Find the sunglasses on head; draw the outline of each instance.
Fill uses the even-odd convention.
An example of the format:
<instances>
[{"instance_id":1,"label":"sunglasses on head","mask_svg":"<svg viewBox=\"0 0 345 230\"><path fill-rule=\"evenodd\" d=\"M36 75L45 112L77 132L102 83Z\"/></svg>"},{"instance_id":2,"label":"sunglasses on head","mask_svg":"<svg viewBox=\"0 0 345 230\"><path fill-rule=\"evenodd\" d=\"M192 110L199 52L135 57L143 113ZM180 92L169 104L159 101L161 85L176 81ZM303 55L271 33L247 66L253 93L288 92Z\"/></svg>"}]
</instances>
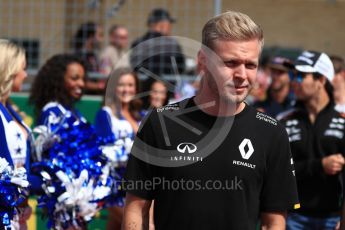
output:
<instances>
[{"instance_id":1,"label":"sunglasses on head","mask_svg":"<svg viewBox=\"0 0 345 230\"><path fill-rule=\"evenodd\" d=\"M289 76L291 81L298 81L296 82L301 83L306 76L308 74L306 73L295 71L289 71Z\"/></svg>"}]
</instances>

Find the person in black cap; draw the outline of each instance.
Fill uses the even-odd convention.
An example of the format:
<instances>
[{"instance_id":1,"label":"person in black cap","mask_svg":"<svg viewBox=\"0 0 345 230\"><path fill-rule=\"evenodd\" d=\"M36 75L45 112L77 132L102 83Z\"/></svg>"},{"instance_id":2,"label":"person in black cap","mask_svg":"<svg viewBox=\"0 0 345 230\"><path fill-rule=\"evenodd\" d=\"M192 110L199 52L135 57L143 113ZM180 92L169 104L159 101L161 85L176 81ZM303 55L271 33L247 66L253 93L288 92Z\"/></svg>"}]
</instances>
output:
<instances>
[{"instance_id":1,"label":"person in black cap","mask_svg":"<svg viewBox=\"0 0 345 230\"><path fill-rule=\"evenodd\" d=\"M295 173L297 181L298 193L301 204L301 208L289 213L287 220L287 230L308 229L335 229L340 220L342 185L341 172L345 163L344 157L345 151L345 120L334 108L334 102L331 83L334 76L334 71L332 63L330 59L326 54L312 51L304 51L297 59L293 66L291 66L292 85L297 101L296 105L294 109L279 116L285 126L288 133L292 153L295 165Z\"/></svg>"},{"instance_id":2,"label":"person in black cap","mask_svg":"<svg viewBox=\"0 0 345 230\"><path fill-rule=\"evenodd\" d=\"M294 101L290 93L290 89L289 68L283 64L291 61L289 59L282 57L277 56L272 59L268 65L270 72L272 82L268 90L267 99L261 102L258 102L253 106L262 111L273 117L275 117L279 114L292 108L294 103Z\"/></svg>"},{"instance_id":3,"label":"person in black cap","mask_svg":"<svg viewBox=\"0 0 345 230\"><path fill-rule=\"evenodd\" d=\"M156 8L150 12L147 23L149 29L147 33L133 42L131 46L132 51L130 57L130 63L133 69L140 74L145 74L148 78L144 83L142 90L144 92L149 92L151 85L155 80L153 76L154 75L161 77L165 74L175 74L177 73L182 74L185 69L185 59L180 46L174 38L170 37L171 33L172 25L176 20L172 18L167 10L160 8ZM144 97L144 107L147 106L147 101Z\"/></svg>"},{"instance_id":4,"label":"person in black cap","mask_svg":"<svg viewBox=\"0 0 345 230\"><path fill-rule=\"evenodd\" d=\"M152 10L148 18L148 19L147 23L150 28L151 29L155 31L159 32L163 35L170 35L171 31L171 24L176 22L176 19L172 18L167 10L161 8L157 8L153 10Z\"/></svg>"}]
</instances>

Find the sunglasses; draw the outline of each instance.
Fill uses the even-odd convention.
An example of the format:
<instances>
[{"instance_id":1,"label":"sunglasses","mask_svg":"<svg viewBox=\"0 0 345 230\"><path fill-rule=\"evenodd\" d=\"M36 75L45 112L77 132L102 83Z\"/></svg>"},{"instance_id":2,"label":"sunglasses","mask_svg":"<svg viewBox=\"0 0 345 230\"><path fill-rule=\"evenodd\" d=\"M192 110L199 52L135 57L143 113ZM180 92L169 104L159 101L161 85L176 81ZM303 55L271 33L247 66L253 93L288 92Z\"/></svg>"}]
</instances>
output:
<instances>
[{"instance_id":1,"label":"sunglasses","mask_svg":"<svg viewBox=\"0 0 345 230\"><path fill-rule=\"evenodd\" d=\"M298 81L296 82L301 83L305 77L306 77L307 73L292 71L289 71L289 77L291 81Z\"/></svg>"}]
</instances>

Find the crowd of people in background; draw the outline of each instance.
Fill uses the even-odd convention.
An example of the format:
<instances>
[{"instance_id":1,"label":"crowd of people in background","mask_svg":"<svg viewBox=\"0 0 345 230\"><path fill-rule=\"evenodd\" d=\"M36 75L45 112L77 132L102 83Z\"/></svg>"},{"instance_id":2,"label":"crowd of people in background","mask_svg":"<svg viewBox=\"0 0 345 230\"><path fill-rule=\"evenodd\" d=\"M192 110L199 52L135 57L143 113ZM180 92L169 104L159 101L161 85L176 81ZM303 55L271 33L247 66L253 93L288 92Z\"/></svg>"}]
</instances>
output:
<instances>
[{"instance_id":1,"label":"crowd of people in background","mask_svg":"<svg viewBox=\"0 0 345 230\"><path fill-rule=\"evenodd\" d=\"M148 31L142 36L136 39L129 45L129 32L123 25L113 25L108 31L109 44L102 49L100 45L103 40L103 32L101 27L95 23L89 22L81 25L74 37L73 42L74 53L78 56L84 59L88 71L108 76L114 69L122 67L131 67L136 73L144 76L141 86L141 91L145 92L149 91L153 82L160 79L162 75L184 74L186 69L186 60L181 47L177 41L171 37L172 25L177 19L172 18L167 10L161 8L157 8L152 11L149 16L147 22ZM91 94L101 94L105 92L105 79L87 79L86 83L85 92ZM148 96L142 98L145 107L149 107ZM174 93L171 88L168 92L169 97L173 97ZM169 82L175 86L175 80Z\"/></svg>"},{"instance_id":2,"label":"crowd of people in background","mask_svg":"<svg viewBox=\"0 0 345 230\"><path fill-rule=\"evenodd\" d=\"M193 71L189 71L190 80L184 82L184 86L176 85L176 80L168 81L164 80L163 76L170 75L183 74L187 72L186 67L190 59L184 55L181 47L175 39L170 37L173 25L176 21L166 9L158 8L151 11L147 21L148 31L142 36L136 39L130 44L130 35L128 29L122 25L112 25L108 32L108 36L109 44L102 48L100 44L104 41L102 27L96 23L90 22L81 25L75 35L73 42L74 51L76 56L81 57L84 61L86 66L86 70L93 73L99 73L107 77L114 69L121 68L132 68L137 75L143 77L139 79L138 92L148 92L152 94L152 86L162 86L166 94L164 104L185 98L194 95L199 86L199 79L195 63L192 67ZM291 88L291 82L289 74L289 69L286 64L292 62L290 57L279 55L270 55L266 63L259 68L256 85L247 100L247 103L254 105L257 109L275 117L279 114L292 108L295 102L294 94ZM341 112L345 112L345 85L343 77L344 60L339 56L330 56L333 63L335 71L335 77L333 81L334 93L337 111ZM105 93L107 80L103 78L87 78L84 91L87 94L99 94L103 95ZM150 99L148 95L141 95L143 109L149 108L150 104ZM189 92L183 93L183 87ZM156 83L159 80L160 84Z\"/></svg>"},{"instance_id":3,"label":"crowd of people in background","mask_svg":"<svg viewBox=\"0 0 345 230\"><path fill-rule=\"evenodd\" d=\"M112 141L121 139L128 142L129 147L133 141L141 121L150 108L158 108L187 95L192 97L198 90L200 77L196 66L189 83L183 86L190 90L184 96L181 90L176 90L176 82L165 80L163 75L185 74L187 60L180 45L174 38L168 37L176 20L164 9L159 8L152 11L147 20L148 31L129 45L130 35L126 27L122 25L113 25L108 32L109 44L102 49L103 34L102 27L96 23L90 22L81 25L72 42L74 54L61 54L53 56L42 66L33 82L29 99L35 109L36 124L42 124L50 113L58 115L68 113L71 120L85 119L75 107L75 102L81 99L84 93L104 95L102 106L95 117L94 126L98 135L108 137L113 135ZM338 140L343 140L345 120L345 63L343 57L328 55L321 52L307 51L294 60L284 56L271 56L266 66L260 66L256 83L246 102L260 111L280 120L286 127L289 137L295 164L299 196L302 206L302 211L292 213L288 219L289 229L302 229L295 226L307 223L318 224L317 219L322 219L324 224L338 225L340 209L337 205L340 200L342 179L339 175L345 164L345 143ZM20 84L26 76L24 51L18 48L10 57L15 60L9 72L16 75L12 84L8 84L10 75L3 76L2 69L0 73L0 113L2 121L0 131L11 130L22 135L23 139L15 145L1 145L0 151L14 165L29 166L30 144L30 131L8 100L10 92L20 91ZM110 207L109 212L109 220L108 229L120 229L123 210L119 207ZM87 73L96 73L107 76L107 79L89 78ZM10 43L1 41L0 50L13 48ZM128 158L124 158L119 170L124 168ZM15 153L15 146L23 148L20 154ZM27 220L27 216L23 215L19 218L18 222ZM297 64L311 68L299 69ZM0 58L1 68L6 65ZM326 64L318 63L325 59ZM132 53L126 54L130 47ZM12 143L8 140L3 143ZM315 68L320 64L320 69ZM321 180L325 185L320 185Z\"/></svg>"}]
</instances>

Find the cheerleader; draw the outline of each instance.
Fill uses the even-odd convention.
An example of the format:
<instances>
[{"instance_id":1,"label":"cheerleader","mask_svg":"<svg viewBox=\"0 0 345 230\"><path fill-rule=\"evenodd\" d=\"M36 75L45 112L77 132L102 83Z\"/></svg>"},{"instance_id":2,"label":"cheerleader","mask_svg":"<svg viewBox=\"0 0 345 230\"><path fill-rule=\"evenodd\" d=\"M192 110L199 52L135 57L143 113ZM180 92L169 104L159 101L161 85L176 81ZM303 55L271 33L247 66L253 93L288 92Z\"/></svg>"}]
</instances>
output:
<instances>
[{"instance_id":1,"label":"cheerleader","mask_svg":"<svg viewBox=\"0 0 345 230\"><path fill-rule=\"evenodd\" d=\"M85 84L85 76L86 74L83 62L78 58L72 55L58 54L49 59L39 71L33 83L29 100L34 106L35 115L37 124L45 124L48 119L52 119L52 122L58 123L61 118L67 119L67 121L86 121L80 113L74 106L77 101L81 98Z\"/></svg>"},{"instance_id":2,"label":"cheerleader","mask_svg":"<svg viewBox=\"0 0 345 230\"><path fill-rule=\"evenodd\" d=\"M141 109L142 104L140 99L134 99L138 92L139 88L139 80L135 73L130 68L118 68L110 76L107 85L107 89L102 108L97 114L95 120L95 126L97 134L112 143L123 143L123 151L121 156L119 156L118 172L120 173L124 171L125 167L134 137L138 130L140 122L144 114ZM122 208L120 203L119 206L115 206L108 209L109 213L107 229L120 229L121 227L123 209ZM125 194L123 193L123 199Z\"/></svg>"},{"instance_id":3,"label":"cheerleader","mask_svg":"<svg viewBox=\"0 0 345 230\"><path fill-rule=\"evenodd\" d=\"M40 69L32 85L29 101L34 107L36 125L52 125L60 128L59 132L67 132L68 128L77 122L82 122L86 123L86 120L74 106L77 101L79 101L82 95L85 84L85 77L86 73L84 63L76 56L65 54L58 54L50 58ZM42 159L48 159L49 149L59 143L53 142L43 148L43 154ZM61 220L50 220L55 217L50 213L49 222L54 224L61 225ZM84 222L80 222L82 230L87 228ZM72 224L68 229L77 229Z\"/></svg>"},{"instance_id":4,"label":"cheerleader","mask_svg":"<svg viewBox=\"0 0 345 230\"><path fill-rule=\"evenodd\" d=\"M39 183L36 182L34 177L29 177L30 160L30 156L32 152L32 139L31 132L28 126L24 123L22 119L9 103L9 98L12 88L20 89L23 82L27 75L25 70L26 66L25 52L24 49L7 40L0 40L0 120L0 157L6 159L15 170L21 167L26 168L29 180L33 189L37 187ZM19 215L12 221L11 226L14 229L27 229L26 222L29 218L32 212L27 200L19 208Z\"/></svg>"}]
</instances>

